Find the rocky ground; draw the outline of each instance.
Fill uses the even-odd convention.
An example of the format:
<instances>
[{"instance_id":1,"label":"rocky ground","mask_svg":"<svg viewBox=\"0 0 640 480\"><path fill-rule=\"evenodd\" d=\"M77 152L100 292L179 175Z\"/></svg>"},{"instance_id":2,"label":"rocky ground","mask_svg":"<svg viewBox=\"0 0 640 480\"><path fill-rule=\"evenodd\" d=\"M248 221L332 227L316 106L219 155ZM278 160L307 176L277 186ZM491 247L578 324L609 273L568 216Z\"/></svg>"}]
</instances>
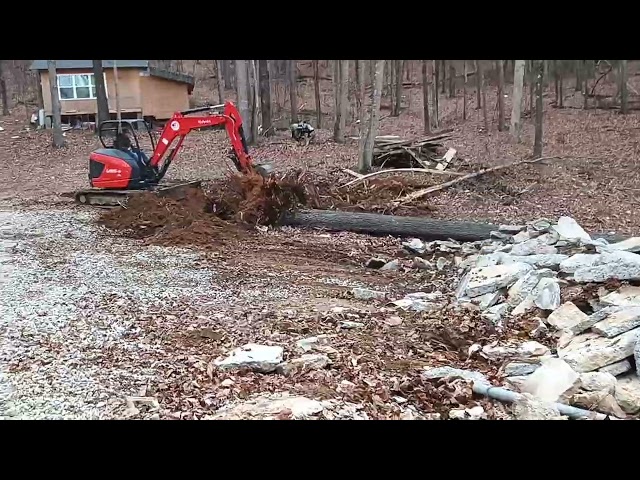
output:
<instances>
[{"instance_id":1,"label":"rocky ground","mask_svg":"<svg viewBox=\"0 0 640 480\"><path fill-rule=\"evenodd\" d=\"M564 418L552 403L560 402L626 419L640 411L640 380L635 372L634 347L640 326L636 288L623 280L638 278L637 241L612 246L587 238L575 223L565 218L555 227L541 220L521 232L509 228L488 241L465 244L361 236L264 229L248 242L242 236L212 251L150 245L120 236L95 224L95 211L35 209L1 212L3 294L0 298L2 381L0 414L6 418L253 418L397 419ZM526 393L514 405L493 401L472 391L488 384Z\"/></svg>"}]
</instances>

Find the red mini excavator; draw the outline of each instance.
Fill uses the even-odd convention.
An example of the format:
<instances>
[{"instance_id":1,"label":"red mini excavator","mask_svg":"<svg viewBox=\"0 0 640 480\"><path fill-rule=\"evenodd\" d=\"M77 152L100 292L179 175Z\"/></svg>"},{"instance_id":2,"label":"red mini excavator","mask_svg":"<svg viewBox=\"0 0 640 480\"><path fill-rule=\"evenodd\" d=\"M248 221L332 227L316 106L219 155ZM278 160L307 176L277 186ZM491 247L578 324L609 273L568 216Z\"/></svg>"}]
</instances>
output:
<instances>
[{"instance_id":1,"label":"red mini excavator","mask_svg":"<svg viewBox=\"0 0 640 480\"><path fill-rule=\"evenodd\" d=\"M92 188L75 192L75 198L79 203L105 206L122 205L130 195L144 191L154 191L161 195L182 187L197 187L202 182L177 183L160 183L180 149L187 134L196 129L208 128L225 130L231 142L230 158L239 172L246 173L253 171L267 177L273 168L268 164L254 165L248 151L239 112L231 101L224 104L197 108L175 113L165 125L157 140L150 124L144 120L103 121L99 129L99 137L103 147L91 153L89 161L89 179ZM143 152L138 141L141 134L147 132L153 151L150 158ZM199 112L209 112L209 115L187 116Z\"/></svg>"}]
</instances>

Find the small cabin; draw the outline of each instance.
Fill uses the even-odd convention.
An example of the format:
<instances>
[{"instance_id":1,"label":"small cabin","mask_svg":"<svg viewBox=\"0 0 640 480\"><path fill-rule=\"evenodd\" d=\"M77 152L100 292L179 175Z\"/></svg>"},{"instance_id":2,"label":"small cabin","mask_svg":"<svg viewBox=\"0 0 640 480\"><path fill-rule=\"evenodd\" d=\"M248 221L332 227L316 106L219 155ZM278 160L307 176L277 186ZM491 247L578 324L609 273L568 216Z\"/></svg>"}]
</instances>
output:
<instances>
[{"instance_id":1,"label":"small cabin","mask_svg":"<svg viewBox=\"0 0 640 480\"><path fill-rule=\"evenodd\" d=\"M163 121L170 118L174 112L189 109L189 97L192 93L195 82L192 76L154 67L149 60L116 60L118 79L118 92L121 115L123 119L142 119ZM97 113L97 104L92 60L56 60L57 90L61 105L61 112L64 124L73 120L86 121L94 121ZM35 60L29 69L38 71L44 106L44 115L50 118L52 114L51 94L47 60ZM114 60L102 60L105 84L111 118L115 119L116 115Z\"/></svg>"}]
</instances>

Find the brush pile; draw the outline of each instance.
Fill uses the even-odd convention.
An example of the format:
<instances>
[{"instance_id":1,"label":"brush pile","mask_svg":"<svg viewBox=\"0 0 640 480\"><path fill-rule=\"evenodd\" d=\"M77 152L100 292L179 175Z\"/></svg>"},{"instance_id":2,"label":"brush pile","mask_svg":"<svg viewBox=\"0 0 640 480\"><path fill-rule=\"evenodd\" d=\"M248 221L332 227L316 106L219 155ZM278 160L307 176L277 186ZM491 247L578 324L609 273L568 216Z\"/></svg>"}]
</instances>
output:
<instances>
[{"instance_id":1,"label":"brush pile","mask_svg":"<svg viewBox=\"0 0 640 480\"><path fill-rule=\"evenodd\" d=\"M433 168L438 162L444 152L442 141L449 139L449 135L445 133L434 136L414 139L402 139L396 136L379 136L375 138L372 164L376 167L385 168Z\"/></svg>"}]
</instances>

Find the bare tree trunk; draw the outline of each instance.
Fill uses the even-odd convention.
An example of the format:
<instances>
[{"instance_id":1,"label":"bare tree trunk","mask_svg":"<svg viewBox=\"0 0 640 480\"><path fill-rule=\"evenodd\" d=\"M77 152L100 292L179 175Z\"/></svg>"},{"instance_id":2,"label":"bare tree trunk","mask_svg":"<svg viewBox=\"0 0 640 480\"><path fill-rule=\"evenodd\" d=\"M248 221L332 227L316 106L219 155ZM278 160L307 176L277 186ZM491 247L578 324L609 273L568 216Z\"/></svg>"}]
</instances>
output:
<instances>
[{"instance_id":1,"label":"bare tree trunk","mask_svg":"<svg viewBox=\"0 0 640 480\"><path fill-rule=\"evenodd\" d=\"M118 122L118 132L120 133L122 132L121 117L120 101L119 92L119 82L117 65L117 61L113 59L114 82L115 92L116 114L116 118Z\"/></svg>"},{"instance_id":2,"label":"bare tree trunk","mask_svg":"<svg viewBox=\"0 0 640 480\"><path fill-rule=\"evenodd\" d=\"M432 97L432 114L431 118L433 127L436 129L439 127L439 103L438 80L437 67L438 63L436 60L432 60L432 68L433 88L431 89Z\"/></svg>"},{"instance_id":3,"label":"bare tree trunk","mask_svg":"<svg viewBox=\"0 0 640 480\"><path fill-rule=\"evenodd\" d=\"M436 99L438 97L440 89L440 65L441 61L439 60L434 60L434 81L435 79L434 86L436 95Z\"/></svg>"},{"instance_id":4,"label":"bare tree trunk","mask_svg":"<svg viewBox=\"0 0 640 480\"><path fill-rule=\"evenodd\" d=\"M102 60L92 60L97 102L96 129L96 134L100 126L103 122L110 120L110 114L104 79L104 74Z\"/></svg>"},{"instance_id":5,"label":"bare tree trunk","mask_svg":"<svg viewBox=\"0 0 640 480\"><path fill-rule=\"evenodd\" d=\"M36 72L35 80L37 95L38 105L40 109L44 109L44 100L43 96L42 87L41 75L39 71Z\"/></svg>"},{"instance_id":6,"label":"bare tree trunk","mask_svg":"<svg viewBox=\"0 0 640 480\"><path fill-rule=\"evenodd\" d=\"M366 84L365 77L365 65L364 60L356 60L356 71L359 75L356 80L357 86L358 110L358 117L360 128L360 136L364 128L365 104L365 88Z\"/></svg>"},{"instance_id":7,"label":"bare tree trunk","mask_svg":"<svg viewBox=\"0 0 640 480\"><path fill-rule=\"evenodd\" d=\"M543 60L543 68L544 72L543 77L543 88L547 87L549 83L549 60Z\"/></svg>"},{"instance_id":8,"label":"bare tree trunk","mask_svg":"<svg viewBox=\"0 0 640 480\"><path fill-rule=\"evenodd\" d=\"M428 60L422 60L422 73L423 95L423 111L424 125L423 130L425 134L431 134L431 127L429 109L429 85L428 64Z\"/></svg>"},{"instance_id":9,"label":"bare tree trunk","mask_svg":"<svg viewBox=\"0 0 640 480\"><path fill-rule=\"evenodd\" d=\"M232 66L233 60L221 60L222 74L221 78L223 79L225 89L231 89L235 87L232 81Z\"/></svg>"},{"instance_id":10,"label":"bare tree trunk","mask_svg":"<svg viewBox=\"0 0 640 480\"><path fill-rule=\"evenodd\" d=\"M251 112L248 95L249 92L248 85L247 65L245 60L235 60L235 69L237 89L238 106L243 125L243 130L247 144L252 144L254 140L252 137L251 120Z\"/></svg>"},{"instance_id":11,"label":"bare tree trunk","mask_svg":"<svg viewBox=\"0 0 640 480\"><path fill-rule=\"evenodd\" d=\"M582 73L583 87L581 87L583 91L583 108L588 110L588 100L589 94L588 87L589 73L587 69L586 62L582 61L582 65L581 67Z\"/></svg>"},{"instance_id":12,"label":"bare tree trunk","mask_svg":"<svg viewBox=\"0 0 640 480\"><path fill-rule=\"evenodd\" d=\"M336 60L334 69L335 101L335 114L334 133L333 138L336 143L344 143L347 108L347 98L348 76L348 60Z\"/></svg>"},{"instance_id":13,"label":"bare tree trunk","mask_svg":"<svg viewBox=\"0 0 640 480\"><path fill-rule=\"evenodd\" d=\"M61 123L61 106L57 83L56 60L47 60L48 68L48 74L50 82L50 89L52 109L53 144L55 148L63 147L66 143L63 135Z\"/></svg>"},{"instance_id":14,"label":"bare tree trunk","mask_svg":"<svg viewBox=\"0 0 640 480\"><path fill-rule=\"evenodd\" d=\"M534 94L536 82L535 77L536 79L536 69L534 60L529 60L528 65L529 63L529 102L531 115L533 118L534 110L535 110L534 103Z\"/></svg>"},{"instance_id":15,"label":"bare tree trunk","mask_svg":"<svg viewBox=\"0 0 640 480\"><path fill-rule=\"evenodd\" d=\"M522 103L524 80L525 60L516 60L514 70L514 81L512 99L512 105L511 124L510 133L519 143L521 134L521 125Z\"/></svg>"},{"instance_id":16,"label":"bare tree trunk","mask_svg":"<svg viewBox=\"0 0 640 480\"><path fill-rule=\"evenodd\" d=\"M467 61L463 59L463 75L464 79L463 88L463 120L466 121L467 117Z\"/></svg>"},{"instance_id":17,"label":"bare tree trunk","mask_svg":"<svg viewBox=\"0 0 640 480\"><path fill-rule=\"evenodd\" d=\"M225 102L224 86L224 71L221 60L215 60L216 70L217 84L217 88L219 99L219 103L221 104Z\"/></svg>"},{"instance_id":18,"label":"bare tree trunk","mask_svg":"<svg viewBox=\"0 0 640 480\"><path fill-rule=\"evenodd\" d=\"M556 106L560 106L559 83L558 65L558 61L553 59L552 64L553 68L554 84L555 98L555 102Z\"/></svg>"},{"instance_id":19,"label":"bare tree trunk","mask_svg":"<svg viewBox=\"0 0 640 480\"><path fill-rule=\"evenodd\" d=\"M450 98L454 98L456 93L455 90L455 79L456 71L453 62L451 62L449 66L449 96Z\"/></svg>"},{"instance_id":20,"label":"bare tree trunk","mask_svg":"<svg viewBox=\"0 0 640 480\"><path fill-rule=\"evenodd\" d=\"M393 115L393 111L395 104L395 92L396 92L395 88L396 82L395 78L396 74L396 69L395 67L397 60L388 60L389 69L388 67L389 75L389 91L391 110L391 115Z\"/></svg>"},{"instance_id":21,"label":"bare tree trunk","mask_svg":"<svg viewBox=\"0 0 640 480\"><path fill-rule=\"evenodd\" d=\"M272 130L271 107L271 102L270 79L268 65L268 60L259 60L259 82L262 117L262 123L263 133L266 137L274 133Z\"/></svg>"},{"instance_id":22,"label":"bare tree trunk","mask_svg":"<svg viewBox=\"0 0 640 480\"><path fill-rule=\"evenodd\" d=\"M5 78L4 60L0 60L0 95L2 103L2 115L5 116L9 115L8 95L7 92L6 82ZM25 106L26 108L26 101Z\"/></svg>"},{"instance_id":23,"label":"bare tree trunk","mask_svg":"<svg viewBox=\"0 0 640 480\"><path fill-rule=\"evenodd\" d=\"M374 143L377 135L380 113L380 107L382 90L384 78L384 70L385 60L375 60L375 72L373 80L373 86L371 96L371 103L367 123L366 134L361 136L360 141L359 170L362 174L370 171L372 163Z\"/></svg>"},{"instance_id":24,"label":"bare tree trunk","mask_svg":"<svg viewBox=\"0 0 640 480\"><path fill-rule=\"evenodd\" d=\"M340 118L339 126L340 132L336 141L343 144L346 140L344 139L346 127L346 121L348 109L348 90L349 68L349 60L340 60L339 64L340 72L340 100L339 104Z\"/></svg>"},{"instance_id":25,"label":"bare tree trunk","mask_svg":"<svg viewBox=\"0 0 640 480\"><path fill-rule=\"evenodd\" d=\"M322 128L322 111L321 106L320 85L319 64L319 60L313 60L314 84L315 103L316 109L316 116L317 128L320 129Z\"/></svg>"},{"instance_id":26,"label":"bare tree trunk","mask_svg":"<svg viewBox=\"0 0 640 480\"><path fill-rule=\"evenodd\" d=\"M256 143L258 139L258 128L260 124L260 97L258 73L257 64L257 60L250 60L249 66L250 78L250 83L252 87L253 98L252 107L252 121L251 125L252 129L252 137Z\"/></svg>"},{"instance_id":27,"label":"bare tree trunk","mask_svg":"<svg viewBox=\"0 0 640 480\"><path fill-rule=\"evenodd\" d=\"M476 110L482 109L481 84L482 86L481 77L481 69L479 60L474 60L475 65L476 85Z\"/></svg>"},{"instance_id":28,"label":"bare tree trunk","mask_svg":"<svg viewBox=\"0 0 640 480\"><path fill-rule=\"evenodd\" d=\"M484 72L480 66L480 62L477 63L479 68L477 72L479 76L480 87L481 91L482 99L482 109L484 124L485 132L489 133L488 112L486 100L486 88L484 80Z\"/></svg>"},{"instance_id":29,"label":"bare tree trunk","mask_svg":"<svg viewBox=\"0 0 640 480\"><path fill-rule=\"evenodd\" d=\"M341 84L340 79L341 68L340 70L339 60L332 60L333 68L332 81L333 93L334 115L333 136L334 140L339 137L340 121L340 101L341 97L340 92L340 88Z\"/></svg>"},{"instance_id":30,"label":"bare tree trunk","mask_svg":"<svg viewBox=\"0 0 640 480\"><path fill-rule=\"evenodd\" d=\"M536 93L536 103L535 126L534 153L534 158L538 158L542 156L543 142L543 88L544 66L544 61L538 59L537 64Z\"/></svg>"},{"instance_id":31,"label":"bare tree trunk","mask_svg":"<svg viewBox=\"0 0 640 480\"><path fill-rule=\"evenodd\" d=\"M294 123L298 122L297 88L296 61L297 60L289 60L287 63L288 71L288 75L287 75L289 86L290 101L291 109L291 122Z\"/></svg>"},{"instance_id":32,"label":"bare tree trunk","mask_svg":"<svg viewBox=\"0 0 640 480\"><path fill-rule=\"evenodd\" d=\"M402 92L402 78L403 60L395 60L395 95L394 102L392 108L392 116L397 117L400 115Z\"/></svg>"},{"instance_id":33,"label":"bare tree trunk","mask_svg":"<svg viewBox=\"0 0 640 480\"><path fill-rule=\"evenodd\" d=\"M441 94L444 95L446 94L446 70L447 72L446 64L446 60L441 60Z\"/></svg>"},{"instance_id":34,"label":"bare tree trunk","mask_svg":"<svg viewBox=\"0 0 640 480\"><path fill-rule=\"evenodd\" d=\"M498 73L498 114L498 129L501 133L505 128L505 116L504 93L504 60L497 60L496 65Z\"/></svg>"},{"instance_id":35,"label":"bare tree trunk","mask_svg":"<svg viewBox=\"0 0 640 480\"><path fill-rule=\"evenodd\" d=\"M620 81L621 103L621 114L628 114L628 94L627 83L628 79L627 66L627 60L620 60Z\"/></svg>"},{"instance_id":36,"label":"bare tree trunk","mask_svg":"<svg viewBox=\"0 0 640 480\"><path fill-rule=\"evenodd\" d=\"M559 72L559 105L561 108L565 105L563 103L564 101L563 80L563 76L564 70L561 64L561 66Z\"/></svg>"},{"instance_id":37,"label":"bare tree trunk","mask_svg":"<svg viewBox=\"0 0 640 480\"><path fill-rule=\"evenodd\" d=\"M583 83L582 76L581 65L582 67L582 61L580 60L575 60L575 72L576 76L575 91L577 92L582 90Z\"/></svg>"}]
</instances>

